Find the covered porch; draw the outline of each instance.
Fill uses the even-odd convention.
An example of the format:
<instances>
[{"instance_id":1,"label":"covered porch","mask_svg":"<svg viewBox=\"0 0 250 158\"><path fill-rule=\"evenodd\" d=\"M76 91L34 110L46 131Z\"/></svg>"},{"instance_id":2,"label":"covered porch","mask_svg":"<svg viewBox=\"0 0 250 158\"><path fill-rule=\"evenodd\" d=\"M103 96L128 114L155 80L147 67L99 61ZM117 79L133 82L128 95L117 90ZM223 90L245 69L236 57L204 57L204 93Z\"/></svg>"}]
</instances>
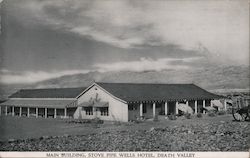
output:
<instances>
[{"instance_id":1,"label":"covered porch","mask_svg":"<svg viewBox=\"0 0 250 158\"><path fill-rule=\"evenodd\" d=\"M129 120L144 119L154 118L159 115L165 115L163 116L172 115L181 115L185 113L196 114L201 113L205 114L206 113L205 108L209 106L210 107L214 106L212 105L213 100L212 99L208 99L200 100L202 99L192 100L183 99L181 100L176 100L156 101L147 101L129 102L128 105L129 117L128 115ZM223 110L226 110L226 101L224 101L225 109ZM186 111L184 110L189 109Z\"/></svg>"},{"instance_id":2,"label":"covered porch","mask_svg":"<svg viewBox=\"0 0 250 158\"><path fill-rule=\"evenodd\" d=\"M47 118L49 117L54 118L64 118L73 117L73 114L76 108L75 109L72 105L76 104L76 100L44 100L46 99L39 100L31 99L33 100L23 99L11 99L1 104L0 105L0 115L5 115L16 116L23 117L21 116L28 117L32 117L36 118L40 117Z\"/></svg>"}]
</instances>

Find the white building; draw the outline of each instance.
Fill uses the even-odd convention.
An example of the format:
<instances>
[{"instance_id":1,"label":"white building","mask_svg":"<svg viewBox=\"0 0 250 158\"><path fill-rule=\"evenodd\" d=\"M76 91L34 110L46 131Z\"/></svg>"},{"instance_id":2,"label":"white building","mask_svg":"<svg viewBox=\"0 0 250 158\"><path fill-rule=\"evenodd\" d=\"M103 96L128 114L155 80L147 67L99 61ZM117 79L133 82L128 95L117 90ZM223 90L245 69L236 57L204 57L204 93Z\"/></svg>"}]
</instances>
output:
<instances>
[{"instance_id":1,"label":"white building","mask_svg":"<svg viewBox=\"0 0 250 158\"><path fill-rule=\"evenodd\" d=\"M10 115L42 117L60 117L65 118L72 117L76 119L88 119L99 118L103 120L118 121L126 122L140 118L152 118L159 115L179 114L178 105L183 104L192 108L194 114L203 112L206 106L212 106L211 100L224 98L221 96L213 94L193 84L149 84L127 83L94 83L86 88L71 88L49 89L31 89L21 90L11 95L7 101L1 104L1 114Z\"/></svg>"}]
</instances>

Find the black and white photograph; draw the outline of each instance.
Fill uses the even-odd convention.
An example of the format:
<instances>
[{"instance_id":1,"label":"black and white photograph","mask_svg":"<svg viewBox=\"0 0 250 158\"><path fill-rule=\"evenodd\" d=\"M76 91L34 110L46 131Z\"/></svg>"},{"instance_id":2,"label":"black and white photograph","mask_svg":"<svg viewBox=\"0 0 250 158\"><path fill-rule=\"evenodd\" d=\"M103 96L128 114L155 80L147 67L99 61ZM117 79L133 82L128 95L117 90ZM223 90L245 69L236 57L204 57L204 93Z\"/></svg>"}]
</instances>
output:
<instances>
[{"instance_id":1,"label":"black and white photograph","mask_svg":"<svg viewBox=\"0 0 250 158\"><path fill-rule=\"evenodd\" d=\"M95 158L114 157L130 158L134 157L147 158L200 158L199 152L206 157L214 157L205 154L220 153L220 158L227 157L249 157L250 145L250 86L249 53L249 0L0 0L0 157L27 157L21 154L42 153L44 157Z\"/></svg>"}]
</instances>

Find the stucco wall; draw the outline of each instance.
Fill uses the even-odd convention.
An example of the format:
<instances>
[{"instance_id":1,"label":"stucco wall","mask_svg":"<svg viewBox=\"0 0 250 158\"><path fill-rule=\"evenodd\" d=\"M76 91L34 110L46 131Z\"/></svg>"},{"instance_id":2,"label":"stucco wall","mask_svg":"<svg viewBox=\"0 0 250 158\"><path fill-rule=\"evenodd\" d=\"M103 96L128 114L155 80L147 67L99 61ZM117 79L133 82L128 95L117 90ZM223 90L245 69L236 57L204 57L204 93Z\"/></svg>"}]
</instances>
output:
<instances>
[{"instance_id":1,"label":"stucco wall","mask_svg":"<svg viewBox=\"0 0 250 158\"><path fill-rule=\"evenodd\" d=\"M94 99L97 97L97 99L101 102L108 102L109 104L109 116L101 116L99 111L98 113L97 111L97 117L103 120L118 121L127 122L128 120L128 105L125 103L118 100L111 95L107 93L99 87L95 85L92 87L81 96L78 99L78 104L80 104L84 102L89 102L91 98ZM91 119L95 118L95 115L86 115L84 108L80 107L78 107L74 114L74 118ZM95 111L92 112L95 113Z\"/></svg>"}]
</instances>

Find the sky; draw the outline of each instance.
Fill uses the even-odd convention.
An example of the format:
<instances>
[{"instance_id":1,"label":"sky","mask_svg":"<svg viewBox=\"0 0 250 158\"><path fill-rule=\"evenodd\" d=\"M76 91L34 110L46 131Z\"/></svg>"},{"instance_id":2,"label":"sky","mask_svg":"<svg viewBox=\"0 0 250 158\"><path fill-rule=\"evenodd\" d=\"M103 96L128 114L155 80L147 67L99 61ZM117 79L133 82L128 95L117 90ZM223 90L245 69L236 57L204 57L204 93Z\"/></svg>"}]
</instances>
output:
<instances>
[{"instance_id":1,"label":"sky","mask_svg":"<svg viewBox=\"0 0 250 158\"><path fill-rule=\"evenodd\" d=\"M1 4L0 64L0 83L8 84L23 83L31 83L61 76L96 71L103 73L113 71L133 71L138 72L147 71L182 70L206 67L213 65L249 65L249 0L207 0L203 1L183 0L174 1L170 0L109 0L105 1L95 0L3 0Z\"/></svg>"}]
</instances>

